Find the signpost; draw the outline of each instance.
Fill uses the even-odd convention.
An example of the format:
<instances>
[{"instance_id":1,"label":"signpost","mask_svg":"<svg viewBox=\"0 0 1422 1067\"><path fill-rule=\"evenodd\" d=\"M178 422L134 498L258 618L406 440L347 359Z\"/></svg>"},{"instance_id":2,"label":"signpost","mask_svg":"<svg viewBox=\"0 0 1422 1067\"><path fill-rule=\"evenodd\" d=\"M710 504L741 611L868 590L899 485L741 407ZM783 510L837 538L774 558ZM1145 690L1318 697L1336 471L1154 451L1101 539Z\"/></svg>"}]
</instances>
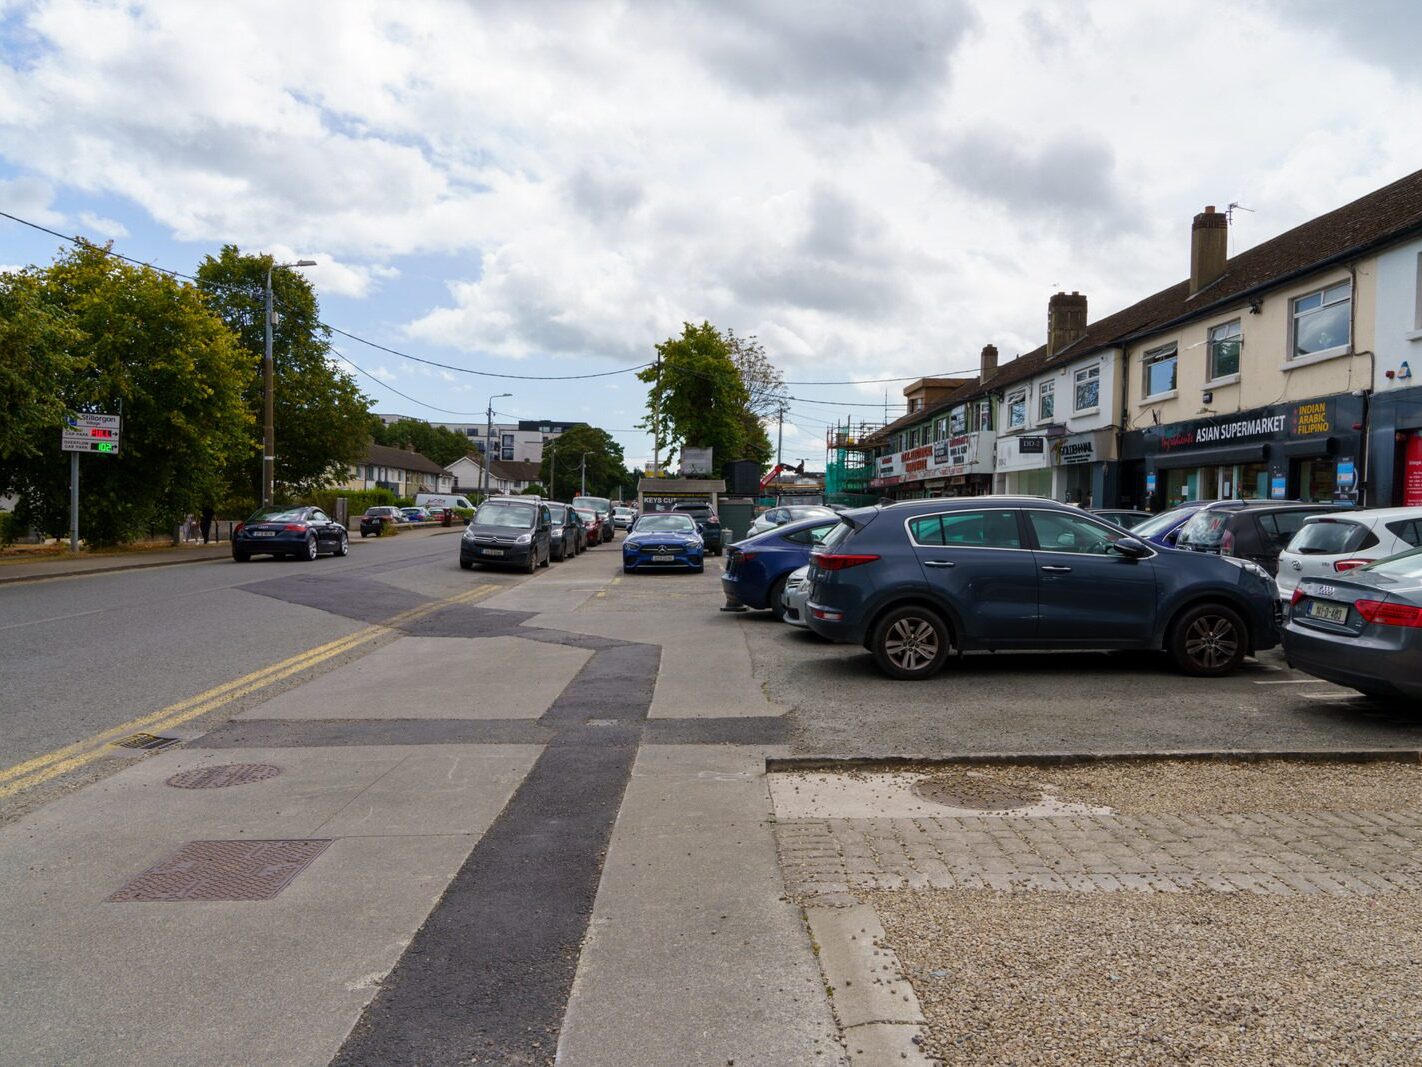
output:
<instances>
[{"instance_id":1,"label":"signpost","mask_svg":"<svg viewBox=\"0 0 1422 1067\"><path fill-rule=\"evenodd\" d=\"M104 455L119 455L121 439L121 416L105 414L76 414L67 416L61 435L61 450L70 453L71 484L70 488L71 552L78 553L79 499L79 454L84 453L96 453Z\"/></svg>"}]
</instances>

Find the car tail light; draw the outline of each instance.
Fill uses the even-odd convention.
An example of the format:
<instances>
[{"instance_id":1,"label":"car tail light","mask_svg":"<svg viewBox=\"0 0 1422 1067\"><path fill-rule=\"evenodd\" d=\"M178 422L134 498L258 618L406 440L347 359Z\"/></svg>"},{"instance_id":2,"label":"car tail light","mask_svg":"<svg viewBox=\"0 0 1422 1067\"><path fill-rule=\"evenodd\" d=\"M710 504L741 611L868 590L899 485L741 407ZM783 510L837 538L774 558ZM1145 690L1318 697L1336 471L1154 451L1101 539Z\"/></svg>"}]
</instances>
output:
<instances>
[{"instance_id":1,"label":"car tail light","mask_svg":"<svg viewBox=\"0 0 1422 1067\"><path fill-rule=\"evenodd\" d=\"M1363 599L1355 602L1354 607L1366 622L1383 625L1422 628L1422 607Z\"/></svg>"},{"instance_id":2,"label":"car tail light","mask_svg":"<svg viewBox=\"0 0 1422 1067\"><path fill-rule=\"evenodd\" d=\"M752 551L736 551L733 554L742 561L748 561L756 559L759 553Z\"/></svg>"},{"instance_id":3,"label":"car tail light","mask_svg":"<svg viewBox=\"0 0 1422 1067\"><path fill-rule=\"evenodd\" d=\"M879 560L881 556L871 554L827 553L813 554L812 558L818 567L827 571L837 571L847 569Z\"/></svg>"},{"instance_id":4,"label":"car tail light","mask_svg":"<svg viewBox=\"0 0 1422 1067\"><path fill-rule=\"evenodd\" d=\"M1336 561L1333 565L1336 572L1343 572L1358 568L1366 565L1373 561L1368 559L1348 559Z\"/></svg>"},{"instance_id":5,"label":"car tail light","mask_svg":"<svg viewBox=\"0 0 1422 1067\"><path fill-rule=\"evenodd\" d=\"M1292 607L1296 605L1304 598L1305 594L1303 588L1300 586L1296 586L1292 594L1290 602Z\"/></svg>"},{"instance_id":6,"label":"car tail light","mask_svg":"<svg viewBox=\"0 0 1422 1067\"><path fill-rule=\"evenodd\" d=\"M306 531L307 527L304 523L289 523L284 526L285 531L296 532L302 532Z\"/></svg>"},{"instance_id":7,"label":"car tail light","mask_svg":"<svg viewBox=\"0 0 1422 1067\"><path fill-rule=\"evenodd\" d=\"M244 530L245 526L245 522L238 522L233 529L233 535L240 533Z\"/></svg>"},{"instance_id":8,"label":"car tail light","mask_svg":"<svg viewBox=\"0 0 1422 1067\"><path fill-rule=\"evenodd\" d=\"M1220 550L1223 555L1234 555L1233 551L1235 544L1235 537L1229 530L1225 530L1221 535L1220 546Z\"/></svg>"}]
</instances>

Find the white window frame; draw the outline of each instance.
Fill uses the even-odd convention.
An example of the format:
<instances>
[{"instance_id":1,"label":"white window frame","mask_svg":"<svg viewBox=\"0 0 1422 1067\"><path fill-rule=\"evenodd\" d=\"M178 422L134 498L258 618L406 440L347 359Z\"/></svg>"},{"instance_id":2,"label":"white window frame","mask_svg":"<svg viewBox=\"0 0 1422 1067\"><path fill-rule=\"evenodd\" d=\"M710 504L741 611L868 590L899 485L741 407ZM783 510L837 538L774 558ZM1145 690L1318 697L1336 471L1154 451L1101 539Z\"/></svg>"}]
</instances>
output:
<instances>
[{"instance_id":1,"label":"white window frame","mask_svg":"<svg viewBox=\"0 0 1422 1067\"><path fill-rule=\"evenodd\" d=\"M1024 429L1026 425L1027 401L1027 388L1021 388L1005 395L1005 405L1007 409L1007 421L1006 430ZM1013 408L1018 402L1022 405L1020 418L1015 418Z\"/></svg>"},{"instance_id":2,"label":"white window frame","mask_svg":"<svg viewBox=\"0 0 1422 1067\"><path fill-rule=\"evenodd\" d=\"M944 416L935 421L935 441L940 441L948 439L948 418Z\"/></svg>"},{"instance_id":3,"label":"white window frame","mask_svg":"<svg viewBox=\"0 0 1422 1067\"><path fill-rule=\"evenodd\" d=\"M1207 365L1206 372L1208 385L1228 384L1239 380L1240 372L1239 368L1227 374L1216 374L1215 359L1215 332L1233 326L1239 328L1239 332L1233 339L1239 344L1241 365L1243 344L1242 329L1242 319L1236 318L1207 328Z\"/></svg>"},{"instance_id":4,"label":"white window frame","mask_svg":"<svg viewBox=\"0 0 1422 1067\"><path fill-rule=\"evenodd\" d=\"M1178 395L1179 375L1179 351L1177 343L1172 342L1148 351L1143 354L1141 363L1144 395L1144 399L1149 400L1164 399ZM1172 358L1175 362L1174 382L1169 388L1155 393L1150 392L1151 367Z\"/></svg>"},{"instance_id":5,"label":"white window frame","mask_svg":"<svg viewBox=\"0 0 1422 1067\"><path fill-rule=\"evenodd\" d=\"M1345 286L1349 289L1346 300L1335 300L1330 303L1320 303L1319 308L1309 308L1305 314L1346 303L1351 304L1355 294L1351 278L1337 280L1291 298L1289 304L1290 311L1288 344L1285 366L1303 365L1327 359L1350 352L1352 348L1352 308L1349 312L1348 337L1343 344L1305 354L1297 354L1297 329L1299 317L1298 303L1314 296L1320 296L1330 290Z\"/></svg>"},{"instance_id":6,"label":"white window frame","mask_svg":"<svg viewBox=\"0 0 1422 1067\"><path fill-rule=\"evenodd\" d=\"M1075 370L1073 377L1073 414L1088 414L1100 411L1101 369L1100 362ZM1095 405L1087 407L1080 406L1078 402L1082 386L1093 381L1096 383L1097 400Z\"/></svg>"},{"instance_id":7,"label":"white window frame","mask_svg":"<svg viewBox=\"0 0 1422 1067\"><path fill-rule=\"evenodd\" d=\"M1055 382L1051 380L1045 380L1038 383L1038 415L1037 419L1038 423L1049 422L1055 418ZM1044 410L1049 399L1051 401L1052 411Z\"/></svg>"},{"instance_id":8,"label":"white window frame","mask_svg":"<svg viewBox=\"0 0 1422 1067\"><path fill-rule=\"evenodd\" d=\"M974 430L978 432L992 432L994 425L992 402L990 398L985 398L977 402Z\"/></svg>"}]
</instances>

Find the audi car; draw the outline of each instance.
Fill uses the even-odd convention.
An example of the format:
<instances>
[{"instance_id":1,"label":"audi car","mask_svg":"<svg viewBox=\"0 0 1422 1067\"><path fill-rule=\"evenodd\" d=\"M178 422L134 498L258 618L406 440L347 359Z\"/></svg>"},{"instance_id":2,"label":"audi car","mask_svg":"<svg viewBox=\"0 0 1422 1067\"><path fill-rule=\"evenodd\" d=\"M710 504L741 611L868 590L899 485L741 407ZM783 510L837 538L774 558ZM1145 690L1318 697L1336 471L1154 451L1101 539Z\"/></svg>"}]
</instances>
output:
<instances>
[{"instance_id":1,"label":"audi car","mask_svg":"<svg viewBox=\"0 0 1422 1067\"><path fill-rule=\"evenodd\" d=\"M263 554L313 560L323 553L345 557L349 549L347 528L330 519L319 508L303 506L259 510L234 528L232 538L232 556L238 562L245 562L255 555Z\"/></svg>"},{"instance_id":2,"label":"audi car","mask_svg":"<svg viewBox=\"0 0 1422 1067\"><path fill-rule=\"evenodd\" d=\"M691 515L677 513L656 513L641 516L633 525L623 543L623 571L627 573L644 570L669 569L684 569L700 573L704 568L705 544Z\"/></svg>"}]
</instances>

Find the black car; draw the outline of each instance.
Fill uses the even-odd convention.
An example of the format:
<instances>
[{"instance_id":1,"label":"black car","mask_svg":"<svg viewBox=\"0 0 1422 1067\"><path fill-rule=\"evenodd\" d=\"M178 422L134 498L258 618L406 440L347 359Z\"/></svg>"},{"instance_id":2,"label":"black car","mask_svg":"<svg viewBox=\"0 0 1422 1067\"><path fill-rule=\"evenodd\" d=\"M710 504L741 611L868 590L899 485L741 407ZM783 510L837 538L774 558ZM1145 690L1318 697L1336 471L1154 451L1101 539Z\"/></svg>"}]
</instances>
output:
<instances>
[{"instance_id":1,"label":"black car","mask_svg":"<svg viewBox=\"0 0 1422 1067\"><path fill-rule=\"evenodd\" d=\"M704 544L704 550L707 555L721 556L723 551L724 534L719 518L708 503L695 502L675 503L672 509L675 513L688 514L694 519Z\"/></svg>"},{"instance_id":2,"label":"black car","mask_svg":"<svg viewBox=\"0 0 1422 1067\"><path fill-rule=\"evenodd\" d=\"M1182 550L1214 554L1249 560L1263 567L1271 576L1277 574L1280 554L1310 516L1341 510L1343 505L1261 502L1226 509L1209 507L1196 512L1180 530L1175 546Z\"/></svg>"},{"instance_id":3,"label":"black car","mask_svg":"<svg viewBox=\"0 0 1422 1067\"><path fill-rule=\"evenodd\" d=\"M400 509L393 506L371 506L360 517L360 536L364 538L371 535L379 536L385 532L387 528L395 527L404 520Z\"/></svg>"},{"instance_id":4,"label":"black car","mask_svg":"<svg viewBox=\"0 0 1422 1067\"><path fill-rule=\"evenodd\" d=\"M980 497L915 501L849 511L810 556L809 629L833 641L865 645L884 674L902 680L933 676L954 651L1022 649L1165 649L1184 673L1206 676L1228 673L1248 654L1276 645L1275 583L1259 565L1243 560L1157 549L1075 507L1031 497Z\"/></svg>"},{"instance_id":5,"label":"black car","mask_svg":"<svg viewBox=\"0 0 1422 1067\"><path fill-rule=\"evenodd\" d=\"M586 531L572 506L561 502L546 501L551 516L550 539L552 561L560 562L581 552L586 543Z\"/></svg>"},{"instance_id":6,"label":"black car","mask_svg":"<svg viewBox=\"0 0 1422 1067\"><path fill-rule=\"evenodd\" d=\"M476 564L514 566L531 574L538 566L548 566L551 560L551 536L552 518L548 504L536 498L522 497L493 497L481 503L461 537L460 552L460 566L468 571Z\"/></svg>"},{"instance_id":7,"label":"black car","mask_svg":"<svg viewBox=\"0 0 1422 1067\"><path fill-rule=\"evenodd\" d=\"M234 528L232 536L232 559L244 563L254 555L264 554L313 560L323 553L339 556L347 556L349 545L346 527L332 520L317 507L302 506L259 510Z\"/></svg>"}]
</instances>

